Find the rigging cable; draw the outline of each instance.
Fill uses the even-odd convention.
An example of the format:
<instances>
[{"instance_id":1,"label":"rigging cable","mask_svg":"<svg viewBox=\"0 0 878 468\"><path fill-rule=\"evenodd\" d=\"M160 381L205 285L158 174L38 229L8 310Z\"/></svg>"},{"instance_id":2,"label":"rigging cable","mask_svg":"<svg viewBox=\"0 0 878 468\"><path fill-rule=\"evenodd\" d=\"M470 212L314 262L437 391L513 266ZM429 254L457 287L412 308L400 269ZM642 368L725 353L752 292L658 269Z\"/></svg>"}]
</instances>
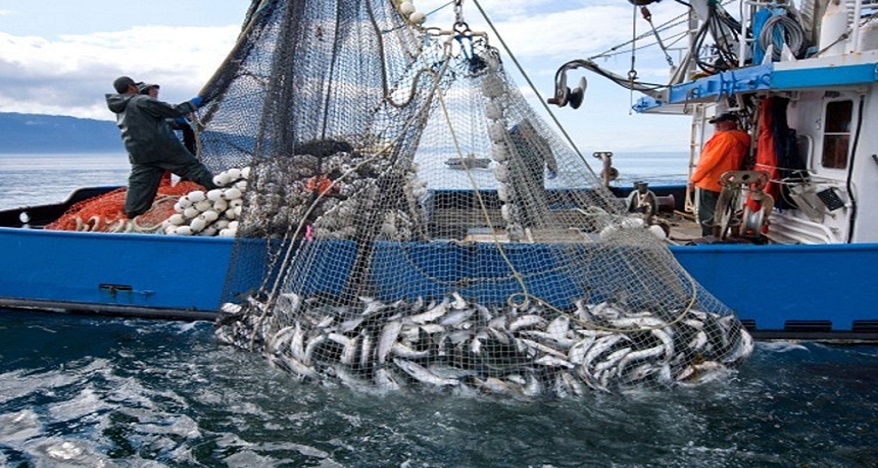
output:
<instances>
[{"instance_id":1,"label":"rigging cable","mask_svg":"<svg viewBox=\"0 0 878 468\"><path fill-rule=\"evenodd\" d=\"M763 50L767 50L770 44L772 47L772 57L773 61L778 61L781 59L782 47L784 42L788 45L794 56L798 56L805 42L803 29L797 21L785 13L774 15L765 22L759 35L759 44Z\"/></svg>"}]
</instances>

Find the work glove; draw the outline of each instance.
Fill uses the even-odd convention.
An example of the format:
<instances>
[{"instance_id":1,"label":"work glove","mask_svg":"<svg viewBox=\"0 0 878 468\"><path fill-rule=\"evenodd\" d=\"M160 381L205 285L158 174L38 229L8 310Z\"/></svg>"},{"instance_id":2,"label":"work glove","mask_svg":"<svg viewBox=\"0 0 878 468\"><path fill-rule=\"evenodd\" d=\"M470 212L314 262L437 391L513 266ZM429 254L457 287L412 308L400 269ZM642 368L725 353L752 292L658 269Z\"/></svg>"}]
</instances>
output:
<instances>
[{"instance_id":1,"label":"work glove","mask_svg":"<svg viewBox=\"0 0 878 468\"><path fill-rule=\"evenodd\" d=\"M203 102L203 98L200 96L196 96L189 101L197 107L199 107L201 106Z\"/></svg>"},{"instance_id":2,"label":"work glove","mask_svg":"<svg viewBox=\"0 0 878 468\"><path fill-rule=\"evenodd\" d=\"M554 179L557 177L557 173L555 171L549 170L547 174L547 179Z\"/></svg>"}]
</instances>

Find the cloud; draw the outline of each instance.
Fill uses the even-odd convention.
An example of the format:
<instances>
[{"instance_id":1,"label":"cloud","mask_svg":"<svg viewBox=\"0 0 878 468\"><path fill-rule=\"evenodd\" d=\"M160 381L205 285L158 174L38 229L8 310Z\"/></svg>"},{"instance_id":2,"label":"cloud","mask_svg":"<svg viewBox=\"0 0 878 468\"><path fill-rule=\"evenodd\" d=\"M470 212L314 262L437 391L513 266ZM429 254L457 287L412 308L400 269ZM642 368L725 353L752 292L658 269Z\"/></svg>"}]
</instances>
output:
<instances>
[{"instance_id":1,"label":"cloud","mask_svg":"<svg viewBox=\"0 0 878 468\"><path fill-rule=\"evenodd\" d=\"M200 88L212 75L234 44L239 29L234 26L222 27L177 28L163 27L137 27L118 32L81 35L65 35L56 40L33 36L16 36L0 32L0 46L4 51L0 61L0 80L5 84L0 90L0 109L6 112L51 113L93 118L109 119L113 116L105 108L103 95L112 91L111 83L119 75L130 75L136 79L162 83L163 99L181 101L196 95Z\"/></svg>"},{"instance_id":2,"label":"cloud","mask_svg":"<svg viewBox=\"0 0 878 468\"><path fill-rule=\"evenodd\" d=\"M210 78L234 45L240 25L222 27L184 27L138 26L119 31L61 35L56 38L16 35L0 32L0 111L67 115L110 120L114 116L106 108L103 94L112 92L111 82L120 75L161 84L161 99L178 103L194 96ZM553 93L555 71L567 60L590 57L631 39L632 32L632 5L614 0L479 0L481 5L544 98ZM629 93L603 78L588 73L589 89L584 107L576 111L566 108L559 111L562 121L583 147L601 149L648 145L652 150L686 148L687 132L675 132L685 124L665 124L663 119L628 115ZM473 30L489 32L491 44L501 49L507 69L515 67L473 2L464 2L464 18ZM637 70L641 78L661 82L667 79L667 68L660 53L656 61L638 57ZM678 3L651 4L654 24L659 25L684 10ZM430 17L427 24L448 29L454 24L453 7L446 6ZM624 54L598 62L625 76L630 67L630 56ZM427 12L446 4L447 0L414 0L418 9ZM513 72L522 91L535 108L541 105L523 80ZM642 19L636 17L638 33L648 32ZM570 81L577 80L584 72L577 71L568 76ZM0 10L0 16L17 15L13 10ZM645 128L634 135L637 124ZM629 123L648 120L649 124Z\"/></svg>"}]
</instances>

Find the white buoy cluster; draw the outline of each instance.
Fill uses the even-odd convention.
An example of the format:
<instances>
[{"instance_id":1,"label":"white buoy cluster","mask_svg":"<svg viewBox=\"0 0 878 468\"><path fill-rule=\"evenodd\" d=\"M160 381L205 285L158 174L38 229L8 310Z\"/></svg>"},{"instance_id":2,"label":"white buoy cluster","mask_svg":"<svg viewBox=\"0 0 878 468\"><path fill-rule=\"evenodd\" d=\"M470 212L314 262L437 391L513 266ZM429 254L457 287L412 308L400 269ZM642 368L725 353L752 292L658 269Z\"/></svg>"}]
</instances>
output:
<instances>
[{"instance_id":1,"label":"white buoy cluster","mask_svg":"<svg viewBox=\"0 0 878 468\"><path fill-rule=\"evenodd\" d=\"M253 166L250 190L246 193L248 210L248 219L241 228L244 237L282 237L298 231L307 238L321 240L346 240L365 235L381 240L411 240L421 219L410 214L418 211L420 200L427 195L426 182L418 178L415 165L402 171L395 170L390 160L367 151L339 151L319 159L310 154L297 154L289 158L276 158L258 162ZM322 195L318 192L314 177L321 177L332 184ZM381 224L371 233L363 227L375 225L376 220Z\"/></svg>"},{"instance_id":2,"label":"white buoy cluster","mask_svg":"<svg viewBox=\"0 0 878 468\"><path fill-rule=\"evenodd\" d=\"M515 202L516 198L513 186L510 179L510 152L504 104L508 93L506 85L498 73L488 73L482 81L483 92L488 99L485 110L485 114L489 122L488 134L492 144L491 158L497 162L493 170L495 178L498 182L497 192L501 203L501 215L506 223L507 235L511 241L520 241L524 236L524 229L521 223L520 209ZM492 67L492 71L497 67Z\"/></svg>"},{"instance_id":3,"label":"white buoy cluster","mask_svg":"<svg viewBox=\"0 0 878 468\"><path fill-rule=\"evenodd\" d=\"M403 1L396 0L396 7L401 16L413 24L420 25L424 23L426 19L426 14L416 9L412 1L408 0L401 0Z\"/></svg>"},{"instance_id":4,"label":"white buoy cluster","mask_svg":"<svg viewBox=\"0 0 878 468\"><path fill-rule=\"evenodd\" d=\"M242 168L231 168L216 175L213 181L219 188L205 192L200 190L191 192L181 197L174 206L175 213L162 223L164 233L170 235L186 235L235 237L238 230L238 219L241 215L243 203L243 196L247 188L250 171L249 167Z\"/></svg>"}]
</instances>

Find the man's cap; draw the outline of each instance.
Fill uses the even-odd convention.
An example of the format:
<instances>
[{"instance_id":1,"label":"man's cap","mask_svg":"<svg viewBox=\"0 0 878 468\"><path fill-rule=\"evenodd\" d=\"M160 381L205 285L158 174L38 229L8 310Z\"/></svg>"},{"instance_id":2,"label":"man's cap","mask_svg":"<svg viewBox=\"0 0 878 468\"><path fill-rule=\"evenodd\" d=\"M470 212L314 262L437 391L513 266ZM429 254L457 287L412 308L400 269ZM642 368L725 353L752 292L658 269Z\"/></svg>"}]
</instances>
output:
<instances>
[{"instance_id":1,"label":"man's cap","mask_svg":"<svg viewBox=\"0 0 878 468\"><path fill-rule=\"evenodd\" d=\"M121 76L114 81L113 84L114 89L120 94L125 93L130 85L140 86L143 82L136 82L131 78L127 76Z\"/></svg>"},{"instance_id":2,"label":"man's cap","mask_svg":"<svg viewBox=\"0 0 878 468\"><path fill-rule=\"evenodd\" d=\"M160 85L152 83L142 83L138 85L137 84L138 90L141 94L147 94L148 92L151 88L155 88L159 89Z\"/></svg>"},{"instance_id":3,"label":"man's cap","mask_svg":"<svg viewBox=\"0 0 878 468\"><path fill-rule=\"evenodd\" d=\"M736 115L732 113L723 113L709 120L709 124L714 124L720 122L738 122L738 119Z\"/></svg>"}]
</instances>

